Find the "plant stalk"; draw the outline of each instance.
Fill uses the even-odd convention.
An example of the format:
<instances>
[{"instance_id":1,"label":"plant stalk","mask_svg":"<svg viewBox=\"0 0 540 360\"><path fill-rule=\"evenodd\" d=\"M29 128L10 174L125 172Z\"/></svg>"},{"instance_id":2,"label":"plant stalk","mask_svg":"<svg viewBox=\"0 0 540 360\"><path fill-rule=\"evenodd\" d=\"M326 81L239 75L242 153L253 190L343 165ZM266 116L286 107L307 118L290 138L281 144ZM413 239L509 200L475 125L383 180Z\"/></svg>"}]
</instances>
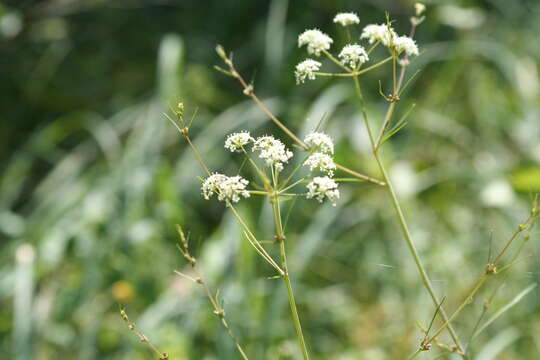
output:
<instances>
[{"instance_id":1,"label":"plant stalk","mask_svg":"<svg viewBox=\"0 0 540 360\"><path fill-rule=\"evenodd\" d=\"M440 301L432 285L424 265L423 264L411 236L400 204L388 175L385 167L380 157L367 116L361 91L358 78L353 76L356 93L360 101L363 118L371 143L373 155L378 165L384 181L394 209L398 219L399 225L415 263L422 280L424 286L427 290L435 306L439 306ZM448 323L448 330L459 351L462 352L462 347L456 332L448 321L448 317L441 305L438 313L444 323Z\"/></svg>"},{"instance_id":2,"label":"plant stalk","mask_svg":"<svg viewBox=\"0 0 540 360\"><path fill-rule=\"evenodd\" d=\"M281 267L285 273L282 276L286 286L291 313L297 337L302 353L304 360L309 360L309 356L306 343L304 337L300 320L298 313L292 285L289 274L286 256L285 239L281 217L279 199L279 195L275 195L271 199L276 226L276 230L277 234L276 238L279 243L281 262Z\"/></svg>"}]
</instances>

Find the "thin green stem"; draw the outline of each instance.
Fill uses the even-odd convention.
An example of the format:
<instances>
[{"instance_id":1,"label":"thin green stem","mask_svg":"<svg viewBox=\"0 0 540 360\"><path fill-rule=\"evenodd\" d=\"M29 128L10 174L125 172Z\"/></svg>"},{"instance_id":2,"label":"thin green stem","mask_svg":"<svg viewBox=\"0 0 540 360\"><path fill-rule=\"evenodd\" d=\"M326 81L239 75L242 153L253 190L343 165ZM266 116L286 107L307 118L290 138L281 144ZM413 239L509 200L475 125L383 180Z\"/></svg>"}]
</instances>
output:
<instances>
[{"instance_id":1,"label":"thin green stem","mask_svg":"<svg viewBox=\"0 0 540 360\"><path fill-rule=\"evenodd\" d=\"M231 210L236 218L243 228L247 238L250 243L261 256L273 267L277 270L280 275L284 275L285 271L279 267L279 266L273 259L266 251L253 234L247 225L232 204L228 203L228 206Z\"/></svg>"},{"instance_id":2,"label":"thin green stem","mask_svg":"<svg viewBox=\"0 0 540 360\"><path fill-rule=\"evenodd\" d=\"M261 179L265 185L269 185L269 180L265 172L259 168L255 162L251 157L244 147L241 148L248 161L256 171Z\"/></svg>"},{"instance_id":3,"label":"thin green stem","mask_svg":"<svg viewBox=\"0 0 540 360\"><path fill-rule=\"evenodd\" d=\"M285 187L279 190L280 195L281 194L286 191L303 182L306 181L306 178L304 177Z\"/></svg>"},{"instance_id":4,"label":"thin green stem","mask_svg":"<svg viewBox=\"0 0 540 360\"><path fill-rule=\"evenodd\" d=\"M375 151L378 151L381 145L382 140L387 127L390 120L391 119L395 109L396 102L391 102L389 106L382 125L380 129L379 134L375 143Z\"/></svg>"},{"instance_id":5,"label":"thin green stem","mask_svg":"<svg viewBox=\"0 0 540 360\"><path fill-rule=\"evenodd\" d=\"M453 321L470 302L474 296L480 289L488 279L497 274L487 272L481 276L472 288L472 289L455 311L434 334L431 338L430 341L443 331L445 328L450 326L451 321ZM534 220L534 216L532 213L523 224L522 223L509 239L492 264L493 266L500 259L514 241L527 227L531 225L530 221ZM498 270L498 273L501 273L515 264L526 242L524 241L510 262L510 263Z\"/></svg>"},{"instance_id":6,"label":"thin green stem","mask_svg":"<svg viewBox=\"0 0 540 360\"><path fill-rule=\"evenodd\" d=\"M330 53L326 50L323 50L323 53L332 61L341 68L347 72L350 73L353 71L336 58Z\"/></svg>"},{"instance_id":7,"label":"thin green stem","mask_svg":"<svg viewBox=\"0 0 540 360\"><path fill-rule=\"evenodd\" d=\"M427 342L431 342L436 337L447 327L449 327L450 323L456 318L466 305L468 305L472 299L480 289L487 280L490 275L484 274L476 284L473 288L469 294L465 299L449 318L445 321L443 325L437 330L434 333Z\"/></svg>"},{"instance_id":8,"label":"thin green stem","mask_svg":"<svg viewBox=\"0 0 540 360\"><path fill-rule=\"evenodd\" d=\"M303 333L292 286L289 274L288 269L285 245L285 236L283 230L283 225L281 219L279 196L275 195L271 199L277 234L276 238L279 243L280 247L281 266L284 270L284 274L282 277L286 285L290 308L296 333L304 360L309 360L309 356Z\"/></svg>"},{"instance_id":9,"label":"thin green stem","mask_svg":"<svg viewBox=\"0 0 540 360\"><path fill-rule=\"evenodd\" d=\"M255 195L266 195L264 196L268 195L268 192L267 191L251 190L248 190L249 193Z\"/></svg>"},{"instance_id":10,"label":"thin green stem","mask_svg":"<svg viewBox=\"0 0 540 360\"><path fill-rule=\"evenodd\" d=\"M375 64L363 69L356 72L354 74L358 76L359 75L363 74L370 71L383 65L389 61L394 57L390 56L379 62Z\"/></svg>"},{"instance_id":11,"label":"thin green stem","mask_svg":"<svg viewBox=\"0 0 540 360\"><path fill-rule=\"evenodd\" d=\"M377 68L383 65L394 58L391 56L375 64L361 70L360 69L355 71L353 70L347 69L348 72L344 73L334 73L318 72L314 72L314 74L318 76L339 77L353 77L358 76Z\"/></svg>"},{"instance_id":12,"label":"thin green stem","mask_svg":"<svg viewBox=\"0 0 540 360\"><path fill-rule=\"evenodd\" d=\"M354 82L357 95L360 101L362 113L366 129L368 133L372 148L373 155L383 176L383 180L386 184L386 188L390 196L392 204L397 216L400 227L421 278L425 288L426 288L435 306L439 305L440 301L433 287L426 270L421 260L415 245L410 234L402 209L384 165L375 146L375 143L367 116L358 78L354 77ZM456 333L451 324L448 324L448 330L459 351L462 351L462 347ZM438 314L442 318L443 322L447 322L448 318L442 306Z\"/></svg>"},{"instance_id":13,"label":"thin green stem","mask_svg":"<svg viewBox=\"0 0 540 360\"><path fill-rule=\"evenodd\" d=\"M416 358L422 351L423 350L419 348L419 349L416 350L412 355L407 358L407 360L412 360Z\"/></svg>"}]
</instances>

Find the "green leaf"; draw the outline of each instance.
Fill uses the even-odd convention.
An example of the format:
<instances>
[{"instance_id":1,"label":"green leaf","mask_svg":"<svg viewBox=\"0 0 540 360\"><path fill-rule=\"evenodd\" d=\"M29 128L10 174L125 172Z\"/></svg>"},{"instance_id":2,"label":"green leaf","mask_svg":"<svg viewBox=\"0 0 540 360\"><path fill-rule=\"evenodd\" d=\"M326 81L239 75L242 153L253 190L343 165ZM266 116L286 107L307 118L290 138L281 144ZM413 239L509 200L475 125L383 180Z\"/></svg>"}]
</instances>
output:
<instances>
[{"instance_id":1,"label":"green leaf","mask_svg":"<svg viewBox=\"0 0 540 360\"><path fill-rule=\"evenodd\" d=\"M530 292L535 289L538 284L534 283L526 288L521 292L514 297L511 301L502 307L482 325L473 338L477 336L486 328L493 322L507 311L514 306L526 296Z\"/></svg>"}]
</instances>

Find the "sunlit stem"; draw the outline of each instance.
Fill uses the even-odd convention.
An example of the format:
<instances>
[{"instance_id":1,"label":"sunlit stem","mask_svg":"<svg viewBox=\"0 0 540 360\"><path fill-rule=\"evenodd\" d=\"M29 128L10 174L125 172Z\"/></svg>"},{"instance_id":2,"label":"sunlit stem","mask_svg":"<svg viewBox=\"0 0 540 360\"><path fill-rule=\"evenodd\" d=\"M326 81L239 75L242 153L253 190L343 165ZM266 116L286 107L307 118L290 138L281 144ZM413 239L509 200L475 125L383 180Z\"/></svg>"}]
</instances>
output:
<instances>
[{"instance_id":1,"label":"sunlit stem","mask_svg":"<svg viewBox=\"0 0 540 360\"><path fill-rule=\"evenodd\" d=\"M301 324L297 309L296 303L290 278L288 271L285 243L285 236L281 216L279 199L279 195L276 194L269 199L271 200L276 229L276 239L279 243L280 250L281 266L284 271L282 277L286 286L291 313L297 337L302 353L304 360L309 360L309 356L303 333ZM277 189L277 177L274 184Z\"/></svg>"},{"instance_id":2,"label":"sunlit stem","mask_svg":"<svg viewBox=\"0 0 540 360\"><path fill-rule=\"evenodd\" d=\"M377 163L384 180L386 184L386 188L390 196L392 204L397 216L400 227L421 278L423 283L431 298L436 307L441 303L431 283L424 265L421 260L415 245L410 234L404 215L392 184L390 180L384 165L375 146L375 143L365 108L363 96L362 95L358 77L353 77L356 93L360 102L360 106L365 126L368 133L372 149L373 155ZM452 326L448 322L448 329L452 338L457 346L459 351L463 350L455 331ZM447 322L448 318L442 306L438 314L442 318L443 322Z\"/></svg>"},{"instance_id":3,"label":"sunlit stem","mask_svg":"<svg viewBox=\"0 0 540 360\"><path fill-rule=\"evenodd\" d=\"M253 234L247 225L238 212L231 203L228 203L228 206L231 210L238 221L241 225L250 243L255 249L259 254L264 259L273 267L277 270L279 274L283 276L285 272L273 259L266 251Z\"/></svg>"}]
</instances>

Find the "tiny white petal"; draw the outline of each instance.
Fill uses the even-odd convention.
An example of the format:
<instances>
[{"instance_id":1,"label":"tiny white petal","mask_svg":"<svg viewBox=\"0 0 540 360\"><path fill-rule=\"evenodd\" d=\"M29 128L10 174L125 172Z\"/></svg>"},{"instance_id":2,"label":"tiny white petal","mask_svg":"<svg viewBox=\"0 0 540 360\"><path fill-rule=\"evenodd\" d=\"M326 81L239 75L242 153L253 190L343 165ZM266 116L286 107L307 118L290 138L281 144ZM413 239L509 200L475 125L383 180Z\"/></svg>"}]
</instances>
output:
<instances>
[{"instance_id":1,"label":"tiny white petal","mask_svg":"<svg viewBox=\"0 0 540 360\"><path fill-rule=\"evenodd\" d=\"M324 33L317 29L310 29L312 30L307 30L300 34L298 38L298 47L302 46L307 45L307 49L309 54L313 54L320 57L320 53L324 50L328 50L333 42L333 39Z\"/></svg>"},{"instance_id":2,"label":"tiny white petal","mask_svg":"<svg viewBox=\"0 0 540 360\"><path fill-rule=\"evenodd\" d=\"M325 198L326 198L333 203L331 204L335 207L337 199L339 199L340 195L338 188L338 184L328 176L323 177L315 177L307 186L308 191L307 198L314 198L318 201L322 203Z\"/></svg>"},{"instance_id":3,"label":"tiny white petal","mask_svg":"<svg viewBox=\"0 0 540 360\"><path fill-rule=\"evenodd\" d=\"M358 65L362 64L369 60L366 50L361 46L357 44L350 44L345 46L339 54L339 58L347 65L354 69L356 69Z\"/></svg>"},{"instance_id":4,"label":"tiny white petal","mask_svg":"<svg viewBox=\"0 0 540 360\"><path fill-rule=\"evenodd\" d=\"M418 47L413 39L407 36L400 36L396 38L395 37L393 44L394 47L398 53L400 53L404 51L408 56L413 56L413 55L417 56L419 53Z\"/></svg>"},{"instance_id":5,"label":"tiny white petal","mask_svg":"<svg viewBox=\"0 0 540 360\"><path fill-rule=\"evenodd\" d=\"M242 148L246 145L253 141L253 139L250 135L250 133L246 131L243 131L238 133L234 133L227 136L225 143L225 148L233 152L241 152Z\"/></svg>"},{"instance_id":6,"label":"tiny white petal","mask_svg":"<svg viewBox=\"0 0 540 360\"><path fill-rule=\"evenodd\" d=\"M314 72L318 71L321 67L321 63L312 59L307 59L296 65L295 75L297 84L304 83L306 79L313 80L316 78Z\"/></svg>"},{"instance_id":7,"label":"tiny white petal","mask_svg":"<svg viewBox=\"0 0 540 360\"><path fill-rule=\"evenodd\" d=\"M250 195L246 188L249 183L248 181L240 176L228 177L222 174L214 173L207 178L205 180L202 185L202 191L203 197L207 200L211 198L216 193L219 201L227 201L238 202L243 197L250 197Z\"/></svg>"},{"instance_id":8,"label":"tiny white petal","mask_svg":"<svg viewBox=\"0 0 540 360\"><path fill-rule=\"evenodd\" d=\"M334 154L334 145L332 139L327 135L323 133L319 132L314 132L309 134L305 137L304 142L307 146L323 153L327 153Z\"/></svg>"},{"instance_id":9,"label":"tiny white petal","mask_svg":"<svg viewBox=\"0 0 540 360\"><path fill-rule=\"evenodd\" d=\"M349 12L347 13L339 13L334 17L333 22L341 24L342 26L346 26L360 23L360 19L359 18L355 13Z\"/></svg>"},{"instance_id":10,"label":"tiny white petal","mask_svg":"<svg viewBox=\"0 0 540 360\"><path fill-rule=\"evenodd\" d=\"M376 42L380 42L386 46L390 46L393 39L397 37L397 35L393 29L386 24L376 25L378 24L370 24L364 28L360 37L362 39L368 39L369 44L372 44Z\"/></svg>"},{"instance_id":11,"label":"tiny white petal","mask_svg":"<svg viewBox=\"0 0 540 360\"><path fill-rule=\"evenodd\" d=\"M264 159L266 166L274 166L277 171L283 170L283 163L287 163L289 159L293 156L293 153L287 149L283 143L280 140L276 139L272 136L264 136L256 139L253 147L252 151L260 151L259 158Z\"/></svg>"},{"instance_id":12,"label":"tiny white petal","mask_svg":"<svg viewBox=\"0 0 540 360\"><path fill-rule=\"evenodd\" d=\"M314 153L308 157L304 163L305 166L309 166L311 171L317 169L328 174L331 178L334 174L334 170L336 170L336 166L333 160L329 155L322 153Z\"/></svg>"}]
</instances>

